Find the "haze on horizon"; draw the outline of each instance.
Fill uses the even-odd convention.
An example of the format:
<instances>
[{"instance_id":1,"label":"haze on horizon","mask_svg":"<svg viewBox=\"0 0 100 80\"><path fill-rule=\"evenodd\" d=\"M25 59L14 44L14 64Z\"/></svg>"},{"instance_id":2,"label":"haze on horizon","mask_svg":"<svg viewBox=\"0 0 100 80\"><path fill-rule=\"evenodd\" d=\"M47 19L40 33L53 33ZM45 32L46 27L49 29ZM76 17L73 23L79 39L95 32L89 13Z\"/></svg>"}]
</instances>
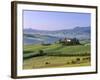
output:
<instances>
[{"instance_id":1,"label":"haze on horizon","mask_svg":"<svg viewBox=\"0 0 100 80\"><path fill-rule=\"evenodd\" d=\"M34 11L24 10L23 13L23 28L26 29L31 29L42 30L46 30L51 31L58 30L71 29L77 27L87 27L91 26L91 14L89 13L82 13L66 12L52 12L48 11L50 12L44 11Z\"/></svg>"}]
</instances>

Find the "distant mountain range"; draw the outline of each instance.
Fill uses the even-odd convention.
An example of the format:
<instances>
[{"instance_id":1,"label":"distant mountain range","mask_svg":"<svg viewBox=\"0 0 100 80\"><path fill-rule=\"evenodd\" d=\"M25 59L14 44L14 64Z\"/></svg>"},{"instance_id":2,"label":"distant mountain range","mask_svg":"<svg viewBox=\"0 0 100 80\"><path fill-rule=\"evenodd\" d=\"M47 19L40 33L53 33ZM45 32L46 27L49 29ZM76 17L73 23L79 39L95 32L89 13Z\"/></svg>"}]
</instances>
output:
<instances>
[{"instance_id":1,"label":"distant mountain range","mask_svg":"<svg viewBox=\"0 0 100 80\"><path fill-rule=\"evenodd\" d=\"M64 37L69 38L78 38L80 40L90 40L90 35L91 31L90 27L76 27L72 29L57 30L53 31L43 30L37 30L29 28L30 29L24 29L24 44L32 44L45 42L46 43L53 43L62 38L66 38Z\"/></svg>"}]
</instances>

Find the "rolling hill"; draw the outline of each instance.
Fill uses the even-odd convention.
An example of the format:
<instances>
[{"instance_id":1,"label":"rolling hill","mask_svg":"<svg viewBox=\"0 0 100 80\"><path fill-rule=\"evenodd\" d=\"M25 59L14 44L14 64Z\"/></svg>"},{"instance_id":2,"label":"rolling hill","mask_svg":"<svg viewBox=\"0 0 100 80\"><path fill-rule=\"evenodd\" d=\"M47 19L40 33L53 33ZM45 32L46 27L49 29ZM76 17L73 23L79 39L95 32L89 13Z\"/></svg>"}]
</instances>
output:
<instances>
[{"instance_id":1,"label":"rolling hill","mask_svg":"<svg viewBox=\"0 0 100 80\"><path fill-rule=\"evenodd\" d=\"M67 37L68 38L78 38L80 40L90 40L90 34L91 32L90 27L76 27L72 29L57 30L53 31L43 30L27 29L24 29L24 44L35 44L44 42L47 43L53 43L59 40L59 39Z\"/></svg>"}]
</instances>

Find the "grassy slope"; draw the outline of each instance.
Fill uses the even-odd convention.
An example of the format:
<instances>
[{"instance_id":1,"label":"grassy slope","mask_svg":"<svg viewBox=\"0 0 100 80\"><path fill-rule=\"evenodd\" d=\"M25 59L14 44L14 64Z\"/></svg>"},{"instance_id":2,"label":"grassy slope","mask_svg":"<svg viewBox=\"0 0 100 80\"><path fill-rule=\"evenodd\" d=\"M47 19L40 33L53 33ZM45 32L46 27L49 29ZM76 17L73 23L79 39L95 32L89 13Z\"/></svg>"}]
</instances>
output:
<instances>
[{"instance_id":1,"label":"grassy slope","mask_svg":"<svg viewBox=\"0 0 100 80\"><path fill-rule=\"evenodd\" d=\"M31 58L27 60L24 61L24 65L23 68L26 69L30 69L34 68L32 69L37 68L44 68L57 67L72 67L85 66L90 66L90 64L91 66L90 61L86 60L81 60L86 57L65 57L51 56L40 56L42 57L37 57ZM71 62L76 60L76 58L80 58L80 60L81 58L80 63L76 63L74 64ZM47 61L49 64L46 64Z\"/></svg>"},{"instance_id":2,"label":"grassy slope","mask_svg":"<svg viewBox=\"0 0 100 80\"><path fill-rule=\"evenodd\" d=\"M69 46L63 46L60 44L53 44L48 46L40 45L42 44L38 44L36 45L28 45L24 46L24 55L29 55L39 53L39 50L43 50L46 54L47 52L47 55L52 54L81 54L90 53L90 45L85 45L87 46L83 45Z\"/></svg>"},{"instance_id":3,"label":"grassy slope","mask_svg":"<svg viewBox=\"0 0 100 80\"><path fill-rule=\"evenodd\" d=\"M51 67L71 67L75 66L73 67L78 66L88 66L90 65L90 61L89 60L87 61L82 60L84 57L89 57L87 56L74 56L70 57L66 56L67 57L62 56L64 57L56 56L42 56L38 57L35 57L24 60L24 63L23 68L26 69L38 68ZM38 53L38 51L42 49L42 50L48 54L79 54L90 53L90 45L84 45L68 46L63 46L60 44L54 44L47 46L42 45L38 44L36 45L28 45L24 46L24 51L26 51L26 53L24 53L24 56L30 55ZM80 65L79 63L77 64L72 64L71 62L74 60L76 60L76 58L80 58L81 60L81 61ZM51 64L46 64L44 63L48 62ZM66 64L69 63L71 64ZM27 52L28 51L30 52Z\"/></svg>"}]
</instances>

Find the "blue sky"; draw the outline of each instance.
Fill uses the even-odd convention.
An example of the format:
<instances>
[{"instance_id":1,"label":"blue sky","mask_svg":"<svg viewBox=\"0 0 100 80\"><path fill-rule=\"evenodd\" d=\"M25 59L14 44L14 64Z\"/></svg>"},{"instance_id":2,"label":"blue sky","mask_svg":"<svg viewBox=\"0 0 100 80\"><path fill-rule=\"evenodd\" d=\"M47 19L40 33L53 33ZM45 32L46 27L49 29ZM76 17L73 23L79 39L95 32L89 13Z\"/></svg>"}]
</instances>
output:
<instances>
[{"instance_id":1,"label":"blue sky","mask_svg":"<svg viewBox=\"0 0 100 80\"><path fill-rule=\"evenodd\" d=\"M50 12L42 11L32 11L24 10L23 13L23 23L24 29L29 28L40 30L58 30L67 29L71 29L78 26L82 27L86 27L91 25L91 14L89 13L80 13L66 12L52 12L48 11Z\"/></svg>"}]
</instances>

